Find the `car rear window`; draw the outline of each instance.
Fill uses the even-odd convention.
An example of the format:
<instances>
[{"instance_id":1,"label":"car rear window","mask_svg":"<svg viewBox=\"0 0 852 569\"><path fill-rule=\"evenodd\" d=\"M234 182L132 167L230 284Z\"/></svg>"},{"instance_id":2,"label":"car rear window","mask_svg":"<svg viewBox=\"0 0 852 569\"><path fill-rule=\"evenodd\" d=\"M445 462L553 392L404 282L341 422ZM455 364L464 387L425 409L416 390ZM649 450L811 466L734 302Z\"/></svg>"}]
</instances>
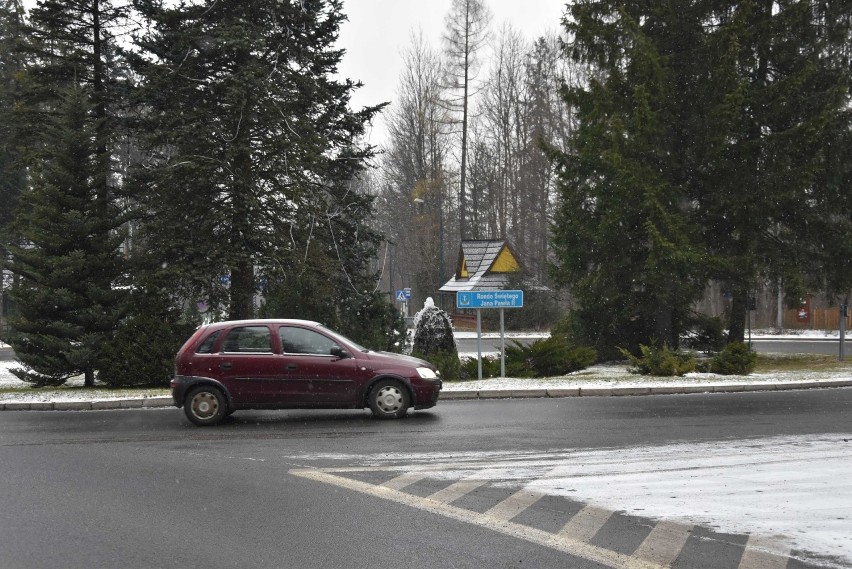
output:
<instances>
[{"instance_id":1,"label":"car rear window","mask_svg":"<svg viewBox=\"0 0 852 569\"><path fill-rule=\"evenodd\" d=\"M196 350L196 353L208 354L213 352L213 348L215 343L217 339L221 334L222 330L217 330L212 333L200 344Z\"/></svg>"},{"instance_id":2,"label":"car rear window","mask_svg":"<svg viewBox=\"0 0 852 569\"><path fill-rule=\"evenodd\" d=\"M271 334L269 328L265 326L245 326L231 329L224 341L222 352L253 353L271 353L272 349Z\"/></svg>"}]
</instances>

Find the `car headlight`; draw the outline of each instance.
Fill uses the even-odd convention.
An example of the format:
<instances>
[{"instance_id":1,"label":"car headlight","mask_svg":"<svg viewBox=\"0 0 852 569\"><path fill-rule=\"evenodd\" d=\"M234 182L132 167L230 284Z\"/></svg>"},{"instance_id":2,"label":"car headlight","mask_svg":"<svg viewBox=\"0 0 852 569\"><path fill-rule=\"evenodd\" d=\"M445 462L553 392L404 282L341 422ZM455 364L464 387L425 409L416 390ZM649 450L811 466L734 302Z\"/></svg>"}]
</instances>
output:
<instances>
[{"instance_id":1,"label":"car headlight","mask_svg":"<svg viewBox=\"0 0 852 569\"><path fill-rule=\"evenodd\" d=\"M423 367L417 367L416 370L421 378L426 379L435 379L438 377L435 371L429 368Z\"/></svg>"}]
</instances>

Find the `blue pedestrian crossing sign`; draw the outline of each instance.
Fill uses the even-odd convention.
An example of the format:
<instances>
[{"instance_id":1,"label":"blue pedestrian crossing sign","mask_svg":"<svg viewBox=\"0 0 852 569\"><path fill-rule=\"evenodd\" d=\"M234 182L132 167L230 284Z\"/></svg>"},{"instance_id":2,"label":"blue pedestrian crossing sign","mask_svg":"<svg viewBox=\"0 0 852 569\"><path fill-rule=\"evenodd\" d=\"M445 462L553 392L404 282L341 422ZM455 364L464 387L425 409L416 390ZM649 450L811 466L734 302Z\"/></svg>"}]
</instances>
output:
<instances>
[{"instance_id":1,"label":"blue pedestrian crossing sign","mask_svg":"<svg viewBox=\"0 0 852 569\"><path fill-rule=\"evenodd\" d=\"M408 302L411 298L411 288L406 288L401 290L397 290L395 293L395 300L398 302Z\"/></svg>"}]
</instances>

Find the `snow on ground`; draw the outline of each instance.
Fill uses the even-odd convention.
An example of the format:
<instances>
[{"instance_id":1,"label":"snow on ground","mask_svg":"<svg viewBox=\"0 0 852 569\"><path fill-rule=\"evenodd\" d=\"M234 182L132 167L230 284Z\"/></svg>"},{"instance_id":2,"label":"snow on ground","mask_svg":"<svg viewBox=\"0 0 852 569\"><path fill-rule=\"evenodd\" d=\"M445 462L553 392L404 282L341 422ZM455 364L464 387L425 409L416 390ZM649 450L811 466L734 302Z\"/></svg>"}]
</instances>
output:
<instances>
[{"instance_id":1,"label":"snow on ground","mask_svg":"<svg viewBox=\"0 0 852 569\"><path fill-rule=\"evenodd\" d=\"M708 386L817 381L852 380L852 371L816 371L812 372L794 371L751 374L747 376L724 376L707 373L690 373L683 377L665 378L639 375L628 373L626 365L604 365L594 366L567 376L552 378L496 378L459 382L445 382L444 391L507 391L525 389L565 389L588 388ZM144 393L137 390L88 391L45 388L36 392L16 393L12 392L0 393L0 402L58 402L100 400L131 397L164 396L169 394L167 389L152 389ZM10 369L21 365L16 362L0 361L0 389L23 388L28 386L11 373ZM82 387L83 381L81 377L69 381L66 385L70 387Z\"/></svg>"},{"instance_id":2,"label":"snow on ground","mask_svg":"<svg viewBox=\"0 0 852 569\"><path fill-rule=\"evenodd\" d=\"M785 372L755 373L745 376L725 376L708 373L691 373L681 377L665 378L632 374L628 371L626 365L613 365L601 364L563 377L535 379L496 378L450 383L445 384L444 390L478 390L552 389L633 387L661 387L730 385L772 383L786 383L808 381L852 380L852 371L817 372L789 371Z\"/></svg>"},{"instance_id":3,"label":"snow on ground","mask_svg":"<svg viewBox=\"0 0 852 569\"><path fill-rule=\"evenodd\" d=\"M425 473L428 477L456 481L467 477L513 488L519 485L546 495L562 496L604 509L657 520L665 520L711 528L720 533L762 535L761 545L785 556L802 551L835 559L824 562L826 567L850 567L852 562L852 478L848 476L852 463L852 440L849 435L822 434L600 449L554 449L546 452L496 451L473 453L387 453L371 456L335 454L307 455L298 458L313 460L341 460L370 466Z\"/></svg>"}]
</instances>

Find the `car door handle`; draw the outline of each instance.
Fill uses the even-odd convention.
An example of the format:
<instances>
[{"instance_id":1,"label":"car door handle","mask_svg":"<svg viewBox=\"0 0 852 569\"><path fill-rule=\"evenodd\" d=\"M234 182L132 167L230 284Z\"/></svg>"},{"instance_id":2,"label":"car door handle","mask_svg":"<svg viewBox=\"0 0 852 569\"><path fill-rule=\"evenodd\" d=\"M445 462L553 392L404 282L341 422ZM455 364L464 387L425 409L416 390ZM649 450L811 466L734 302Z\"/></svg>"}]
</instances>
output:
<instances>
[{"instance_id":1,"label":"car door handle","mask_svg":"<svg viewBox=\"0 0 852 569\"><path fill-rule=\"evenodd\" d=\"M221 370L222 369L228 369L232 368L232 364L233 363L225 361L227 362L221 362L219 366Z\"/></svg>"},{"instance_id":2,"label":"car door handle","mask_svg":"<svg viewBox=\"0 0 852 569\"><path fill-rule=\"evenodd\" d=\"M286 367L287 370L296 370L298 369L298 365L294 364L288 364Z\"/></svg>"}]
</instances>

